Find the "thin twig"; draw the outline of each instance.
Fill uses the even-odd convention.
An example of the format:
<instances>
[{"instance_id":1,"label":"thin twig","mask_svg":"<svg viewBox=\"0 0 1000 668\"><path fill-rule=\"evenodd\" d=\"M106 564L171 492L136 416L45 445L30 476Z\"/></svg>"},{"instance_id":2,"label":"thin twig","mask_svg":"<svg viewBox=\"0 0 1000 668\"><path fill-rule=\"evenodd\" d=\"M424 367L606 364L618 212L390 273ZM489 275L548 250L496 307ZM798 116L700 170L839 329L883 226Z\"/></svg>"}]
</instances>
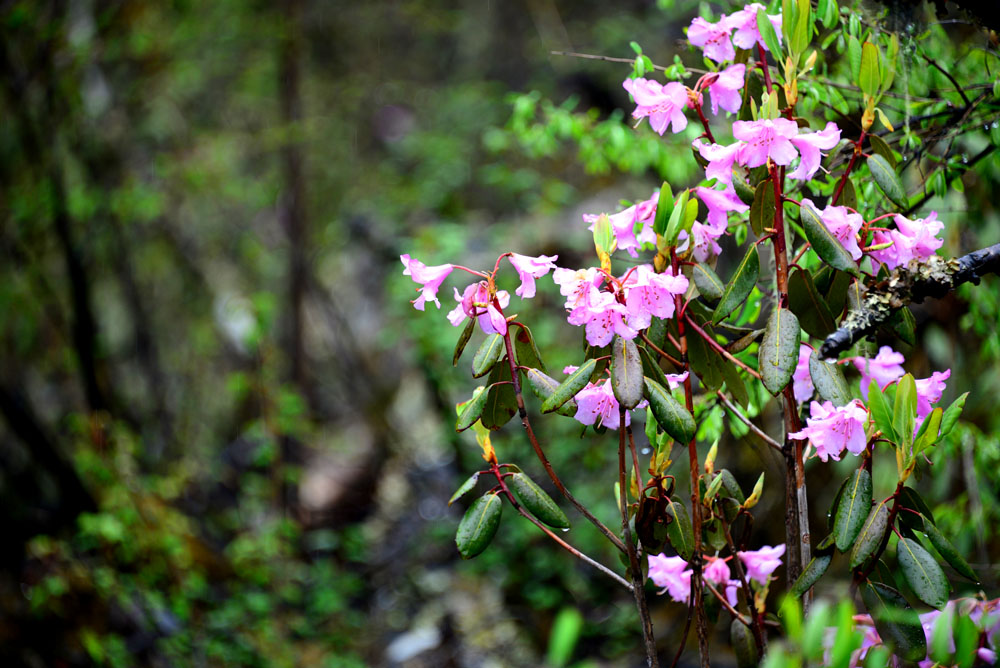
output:
<instances>
[{"instance_id":1,"label":"thin twig","mask_svg":"<svg viewBox=\"0 0 1000 668\"><path fill-rule=\"evenodd\" d=\"M653 343L648 337L645 332L640 332L640 335L644 342L658 354L669 361L677 367L681 367L682 363L664 351Z\"/></svg>"},{"instance_id":2,"label":"thin twig","mask_svg":"<svg viewBox=\"0 0 1000 668\"><path fill-rule=\"evenodd\" d=\"M721 401L729 410L735 414L737 418L747 426L768 445L780 452L782 451L782 446L776 441L769 436L752 422L749 418L743 415L734 404L733 405L721 390L717 390L717 394Z\"/></svg>"},{"instance_id":3,"label":"thin twig","mask_svg":"<svg viewBox=\"0 0 1000 668\"><path fill-rule=\"evenodd\" d=\"M685 313L684 319L698 335L711 345L715 350L759 380L761 377L758 371L752 368L734 356L697 325L689 315Z\"/></svg>"}]
</instances>

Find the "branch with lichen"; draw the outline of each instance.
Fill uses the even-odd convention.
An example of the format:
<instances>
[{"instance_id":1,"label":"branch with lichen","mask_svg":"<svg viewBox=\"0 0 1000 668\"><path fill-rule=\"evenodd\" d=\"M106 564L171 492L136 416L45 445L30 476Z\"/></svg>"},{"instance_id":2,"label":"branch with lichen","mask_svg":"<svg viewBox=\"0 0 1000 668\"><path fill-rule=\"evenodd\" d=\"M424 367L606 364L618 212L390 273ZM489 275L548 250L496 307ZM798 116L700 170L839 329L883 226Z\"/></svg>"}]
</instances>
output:
<instances>
[{"instance_id":1,"label":"branch with lichen","mask_svg":"<svg viewBox=\"0 0 1000 668\"><path fill-rule=\"evenodd\" d=\"M830 359L849 349L857 340L875 331L878 326L888 321L894 312L910 303L918 303L929 297L941 297L965 282L977 283L982 276L992 273L1000 273L1000 244L995 244L958 258L946 259L934 255L926 262L911 261L909 265L897 268L888 278L872 286L863 296L861 308L848 313L840 327L825 339L820 352L824 358Z\"/></svg>"}]
</instances>

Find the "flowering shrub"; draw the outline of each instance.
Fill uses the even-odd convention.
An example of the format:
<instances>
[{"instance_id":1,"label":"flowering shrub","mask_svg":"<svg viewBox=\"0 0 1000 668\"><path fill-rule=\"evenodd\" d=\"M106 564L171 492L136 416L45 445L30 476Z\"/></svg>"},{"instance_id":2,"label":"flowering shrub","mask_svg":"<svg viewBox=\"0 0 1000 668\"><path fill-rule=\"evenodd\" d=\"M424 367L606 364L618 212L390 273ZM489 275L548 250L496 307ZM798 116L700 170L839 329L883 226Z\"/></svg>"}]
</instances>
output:
<instances>
[{"instance_id":1,"label":"flowering shrub","mask_svg":"<svg viewBox=\"0 0 1000 668\"><path fill-rule=\"evenodd\" d=\"M878 645L909 661L967 662L972 655L924 636L931 617L916 618L911 602L946 611L957 609L941 562L975 583L978 577L938 528L911 480L915 470L959 419L967 395L939 407L950 369L919 380L904 371L905 356L884 345L876 354L864 337L883 324L904 340L912 337L912 318L905 303L997 269L996 247L947 263L937 255L946 223L933 213L915 220L890 147L875 134L875 122L894 130L878 103L892 84L900 47L897 35L843 27L854 80L863 100L859 136L848 139L837 122L801 116L800 89L816 91L810 73L821 64L813 35L839 24L836 3L784 0L780 13L753 3L713 22L699 16L688 26L689 43L702 51L708 69L689 87L683 68L668 68L674 79L663 82L644 76L651 67L641 52L624 87L636 102L632 114L659 135L683 133L691 121L703 129L691 147L704 172L702 182L675 193L670 183L623 211L583 215L594 240L595 263L581 268L557 266L558 257L502 253L490 271L448 264L430 268L403 254L404 273L420 285L414 306L422 311L454 269L474 275L447 319L464 328L455 351L456 364L478 323L487 337L473 357L473 377L488 378L458 410L457 430L474 429L488 466L459 487L452 502L488 479L490 488L469 507L455 539L463 557L484 551L497 530L505 502L575 557L584 560L632 592L641 618L648 663L658 661L644 590L645 578L692 612L703 666L709 662L707 597L716 599L732 616L731 637L741 665L756 665L767 646L769 589L782 564L789 598L806 602L838 552L847 563L863 609L845 638L865 638L854 658L837 645L837 666L863 659ZM699 462L695 404L720 401L734 420L753 430L786 461L785 544L752 549L753 510L764 491L763 474L748 497L728 470L716 467L718 444ZM615 532L575 499L550 464L531 424L524 385L537 397L541 414L558 412L598 431L617 431L620 532ZM550 275L564 298L568 325L581 327L586 342L579 365L566 368L563 381L548 375L528 325L510 312L511 295L495 287L506 258L522 282L514 293L524 301L536 295L535 281ZM628 565L624 576L577 550L547 527L566 529L570 523L558 506L517 464L501 463L489 435L516 415L553 486L622 553ZM830 535L811 540L805 461L813 456L823 462L849 457L856 466L832 504ZM773 439L752 422L747 384L759 384L781 405L784 435ZM976 657L992 662L995 624L982 621L995 604L978 601ZM884 501L873 497L872 472L876 458L896 463L896 490ZM669 455L674 442L687 449L690 499L677 495ZM715 273L722 237L736 237L735 269L727 282ZM641 466L631 425L641 417L653 452L646 467ZM765 305L760 329L747 319L749 301ZM858 200L858 177L878 184L869 201ZM881 561L895 546L896 574ZM848 383L845 366L860 372L859 384ZM835 165L837 151L849 153L847 165ZM714 121L705 114L705 92Z\"/></svg>"}]
</instances>

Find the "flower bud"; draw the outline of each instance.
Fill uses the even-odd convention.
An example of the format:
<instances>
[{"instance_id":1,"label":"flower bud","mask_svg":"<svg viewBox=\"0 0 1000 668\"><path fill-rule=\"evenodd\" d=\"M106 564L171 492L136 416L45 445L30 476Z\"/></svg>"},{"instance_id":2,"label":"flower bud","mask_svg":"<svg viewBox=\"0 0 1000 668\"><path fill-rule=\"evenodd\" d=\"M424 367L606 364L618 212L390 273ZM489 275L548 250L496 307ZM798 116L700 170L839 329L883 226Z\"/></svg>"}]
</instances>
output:
<instances>
[{"instance_id":1,"label":"flower bud","mask_svg":"<svg viewBox=\"0 0 1000 668\"><path fill-rule=\"evenodd\" d=\"M755 485L751 494L742 505L742 509L749 509L753 507L758 503L762 493L764 478L764 473L762 473Z\"/></svg>"}]
</instances>

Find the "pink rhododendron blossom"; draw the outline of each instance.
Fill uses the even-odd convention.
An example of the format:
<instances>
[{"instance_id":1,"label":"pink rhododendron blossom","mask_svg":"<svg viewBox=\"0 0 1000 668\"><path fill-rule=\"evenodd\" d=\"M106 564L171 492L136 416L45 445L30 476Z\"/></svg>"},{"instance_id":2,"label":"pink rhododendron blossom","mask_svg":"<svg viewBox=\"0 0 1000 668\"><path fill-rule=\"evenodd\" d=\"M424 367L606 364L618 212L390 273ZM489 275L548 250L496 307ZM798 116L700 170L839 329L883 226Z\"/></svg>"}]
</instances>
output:
<instances>
[{"instance_id":1,"label":"pink rhododendron blossom","mask_svg":"<svg viewBox=\"0 0 1000 668\"><path fill-rule=\"evenodd\" d=\"M717 585L725 585L731 578L731 574L730 569L724 558L708 556L704 557L706 562L703 568L703 575L706 580Z\"/></svg>"},{"instance_id":2,"label":"pink rhododendron blossom","mask_svg":"<svg viewBox=\"0 0 1000 668\"><path fill-rule=\"evenodd\" d=\"M419 298L412 302L417 310L424 310L425 301L430 301L441 307L440 303L437 297L437 292L444 279L453 271L453 265L449 264L428 267L418 260L411 258L407 253L399 257L404 266L403 276L410 276L417 283L421 285Z\"/></svg>"},{"instance_id":3,"label":"pink rhododendron blossom","mask_svg":"<svg viewBox=\"0 0 1000 668\"><path fill-rule=\"evenodd\" d=\"M560 293L566 297L565 308L570 311L569 320L572 324L580 325L585 323L589 317L589 308L591 301L599 295L599 287L604 279L604 275L595 268L576 270L557 268L553 271L553 281L560 286Z\"/></svg>"},{"instance_id":4,"label":"pink rhododendron blossom","mask_svg":"<svg viewBox=\"0 0 1000 668\"><path fill-rule=\"evenodd\" d=\"M710 95L712 113L717 115L720 106L725 110L732 113L738 113L742 103L742 97L739 91L744 87L746 64L736 64L728 67L718 74L718 78L707 87Z\"/></svg>"},{"instance_id":5,"label":"pink rhododendron blossom","mask_svg":"<svg viewBox=\"0 0 1000 668\"><path fill-rule=\"evenodd\" d=\"M829 150L835 147L840 141L841 131L835 123L829 121L824 130L818 132L799 134L789 140L798 149L801 155L801 161L797 168L786 176L792 179L810 180L819 168L821 156L820 150Z\"/></svg>"},{"instance_id":6,"label":"pink rhododendron blossom","mask_svg":"<svg viewBox=\"0 0 1000 668\"><path fill-rule=\"evenodd\" d=\"M749 210L749 206L742 202L732 189L720 191L698 186L695 190L697 196L706 206L708 210L707 221L712 228L725 230L728 226L728 213L732 211L742 213Z\"/></svg>"},{"instance_id":7,"label":"pink rhododendron blossom","mask_svg":"<svg viewBox=\"0 0 1000 668\"><path fill-rule=\"evenodd\" d=\"M917 380L915 382L917 393L917 417L920 422L932 412L932 404L937 403L941 398L946 385L945 381L950 377L951 370L949 369L943 372L933 372L931 377Z\"/></svg>"},{"instance_id":8,"label":"pink rhododendron blossom","mask_svg":"<svg viewBox=\"0 0 1000 668\"><path fill-rule=\"evenodd\" d=\"M898 229L889 231L875 230L872 246L892 242L891 247L870 251L870 255L876 260L885 264L888 271L907 264L913 259L926 260L943 245L943 241L936 236L943 229L943 222L936 219L936 212L932 212L926 219L910 220L901 215L895 215L894 220Z\"/></svg>"},{"instance_id":9,"label":"pink rhododendron blossom","mask_svg":"<svg viewBox=\"0 0 1000 668\"><path fill-rule=\"evenodd\" d=\"M623 86L634 98L637 106L632 115L636 120L648 116L650 124L654 131L661 135L672 125L672 133L682 132L688 123L683 111L688 99L686 86L677 82L672 82L662 85L655 81L638 78L624 80Z\"/></svg>"},{"instance_id":10,"label":"pink rhododendron blossom","mask_svg":"<svg viewBox=\"0 0 1000 668\"><path fill-rule=\"evenodd\" d=\"M810 416L807 420L807 427L798 432L789 434L790 439L808 439L810 444L816 449L817 455L824 462L831 458L835 461L839 461L840 455L845 448L853 454L857 455L864 451L866 444L866 439L864 426L868 416L867 411L862 403L856 399L844 406L834 407L831 401L818 402L812 401L810 405Z\"/></svg>"},{"instance_id":11,"label":"pink rhododendron blossom","mask_svg":"<svg viewBox=\"0 0 1000 668\"><path fill-rule=\"evenodd\" d=\"M855 261L860 260L863 254L858 244L858 233L865 222L860 214L852 213L844 206L828 206L820 212L810 199L803 199L801 203L802 207L807 207L813 210L821 219L823 223L833 236L837 238Z\"/></svg>"},{"instance_id":12,"label":"pink rhododendron blossom","mask_svg":"<svg viewBox=\"0 0 1000 668\"><path fill-rule=\"evenodd\" d=\"M850 358L850 362L857 368L862 375L860 385L861 394L864 399L868 399L869 388L871 380L875 378L881 390L905 374L902 364L905 360L904 356L888 346L882 346L875 358L869 359L862 357Z\"/></svg>"},{"instance_id":13,"label":"pink rhododendron blossom","mask_svg":"<svg viewBox=\"0 0 1000 668\"><path fill-rule=\"evenodd\" d=\"M690 596L692 570L687 568L687 563L681 556L669 557L662 553L648 556L649 569L648 576L656 586L667 592L675 602L687 603Z\"/></svg>"},{"instance_id":14,"label":"pink rhododendron blossom","mask_svg":"<svg viewBox=\"0 0 1000 668\"><path fill-rule=\"evenodd\" d=\"M755 551L745 551L737 552L737 555L743 563L746 570L747 577L762 585L766 585L771 575L781 564L781 558L784 554L786 548L785 543L775 547L765 546Z\"/></svg>"},{"instance_id":15,"label":"pink rhododendron blossom","mask_svg":"<svg viewBox=\"0 0 1000 668\"><path fill-rule=\"evenodd\" d=\"M624 339L634 339L638 334L638 330L630 326L626 321L628 311L625 305L618 302L614 295L608 292L600 292L591 302L588 308L588 316L585 322L574 322L571 315L570 324L585 325L586 339L590 345L601 347L610 343L616 333Z\"/></svg>"},{"instance_id":16,"label":"pink rhododendron blossom","mask_svg":"<svg viewBox=\"0 0 1000 668\"><path fill-rule=\"evenodd\" d=\"M766 9L764 5L759 3L752 3L729 16L725 21L735 32L732 37L733 44L742 49L754 49L758 43L763 47L765 51L769 51L760 34L757 22L757 13ZM774 28L780 45L782 38L782 15L767 15Z\"/></svg>"},{"instance_id":17,"label":"pink rhododendron blossom","mask_svg":"<svg viewBox=\"0 0 1000 668\"><path fill-rule=\"evenodd\" d=\"M656 237L653 226L659 194L656 190L650 199L638 203L618 213L608 215L617 243L617 249L626 251L633 257L638 257L637 250L644 244L656 244ZM592 230L600 215L590 214L583 214L583 220L591 225L588 229ZM637 223L641 223L640 232L636 236L635 229Z\"/></svg>"},{"instance_id":18,"label":"pink rhododendron blossom","mask_svg":"<svg viewBox=\"0 0 1000 668\"><path fill-rule=\"evenodd\" d=\"M578 408L574 418L584 425L598 425L614 430L618 429L620 425L620 407L611 387L610 378L598 383L591 383L577 393L576 398ZM629 425L631 421L631 411L626 411L625 425ZM645 407L646 401L640 403L638 407Z\"/></svg>"},{"instance_id":19,"label":"pink rhododendron blossom","mask_svg":"<svg viewBox=\"0 0 1000 668\"><path fill-rule=\"evenodd\" d=\"M734 60L735 56L735 50L729 37L733 27L728 22L724 14L717 23L712 23L700 17L694 19L688 29L687 36L690 43L695 46L702 48L704 56L718 63Z\"/></svg>"},{"instance_id":20,"label":"pink rhododendron blossom","mask_svg":"<svg viewBox=\"0 0 1000 668\"><path fill-rule=\"evenodd\" d=\"M789 165L799 154L790 140L798 135L798 125L793 121L782 118L754 121L736 121L733 125L733 137L746 142L740 149L737 158L739 163L751 168L763 165L770 159L777 165Z\"/></svg>"},{"instance_id":21,"label":"pink rhododendron blossom","mask_svg":"<svg viewBox=\"0 0 1000 668\"><path fill-rule=\"evenodd\" d=\"M800 344L799 356L796 368L793 374L793 392L795 400L800 403L804 402L811 398L814 392L814 388L809 367L809 360L813 350L808 346L804 344Z\"/></svg>"},{"instance_id":22,"label":"pink rhododendron blossom","mask_svg":"<svg viewBox=\"0 0 1000 668\"><path fill-rule=\"evenodd\" d=\"M693 239L692 257L699 262L703 262L712 256L718 255L722 250L717 241L727 231L724 226L720 228L709 224L705 224L695 221L692 225L690 232L682 231L678 234L678 242L677 251L682 253L687 251Z\"/></svg>"},{"instance_id":23,"label":"pink rhododendron blossom","mask_svg":"<svg viewBox=\"0 0 1000 668\"><path fill-rule=\"evenodd\" d=\"M460 295L456 288L454 294L455 298L459 303L447 316L453 326L460 326L467 317L476 317L482 330L488 334L505 334L507 330L506 319L490 297L488 285L484 280L470 285ZM507 291L497 291L496 297L501 309L505 308L509 305L510 296Z\"/></svg>"},{"instance_id":24,"label":"pink rhododendron blossom","mask_svg":"<svg viewBox=\"0 0 1000 668\"><path fill-rule=\"evenodd\" d=\"M715 144L708 144L694 141L693 146L705 160L709 162L706 168L706 179L716 179L732 188L733 165L737 158L740 150L744 146L743 142L738 141L726 146Z\"/></svg>"},{"instance_id":25,"label":"pink rhododendron blossom","mask_svg":"<svg viewBox=\"0 0 1000 668\"><path fill-rule=\"evenodd\" d=\"M675 276L672 269L668 267L663 273L657 274L649 264L636 266L621 285L626 291L626 307L628 314L630 327L639 330L649 327L652 317L671 318L675 311L674 296L684 294L688 288L688 279L682 275Z\"/></svg>"},{"instance_id":26,"label":"pink rhododendron blossom","mask_svg":"<svg viewBox=\"0 0 1000 668\"><path fill-rule=\"evenodd\" d=\"M686 371L679 374L666 374L665 376L668 382L669 389L674 390L681 386L687 379L690 372Z\"/></svg>"},{"instance_id":27,"label":"pink rhododendron blossom","mask_svg":"<svg viewBox=\"0 0 1000 668\"><path fill-rule=\"evenodd\" d=\"M522 284L515 290L515 294L525 299L534 297L536 292L535 280L547 274L550 269L556 269L554 262L559 256L545 256L531 257L513 253L509 257L511 263L517 271Z\"/></svg>"}]
</instances>

